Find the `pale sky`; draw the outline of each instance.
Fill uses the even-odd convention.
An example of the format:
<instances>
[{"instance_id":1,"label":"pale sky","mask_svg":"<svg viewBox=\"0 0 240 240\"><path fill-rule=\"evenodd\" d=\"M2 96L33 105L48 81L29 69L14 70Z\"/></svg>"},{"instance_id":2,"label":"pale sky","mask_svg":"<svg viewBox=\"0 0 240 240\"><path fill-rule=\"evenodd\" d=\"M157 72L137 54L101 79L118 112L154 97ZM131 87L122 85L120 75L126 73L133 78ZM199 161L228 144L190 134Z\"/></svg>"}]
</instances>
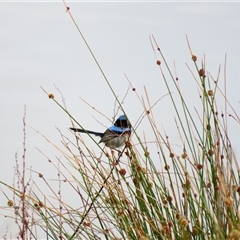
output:
<instances>
[{"instance_id":1,"label":"pale sky","mask_svg":"<svg viewBox=\"0 0 240 240\"><path fill-rule=\"evenodd\" d=\"M70 138L74 137L68 130L71 124L66 114L41 90L41 86L48 92L53 92L57 100L61 101L61 97L54 85L62 92L68 108L71 113L85 128L100 131L106 130L95 119L107 126L112 123L85 104L80 97L110 118L114 115L114 98L105 81L69 16L62 2L7 2L0 1L0 108L1 112L0 163L0 180L12 185L15 161L15 155L17 151L20 161L22 156L23 130L22 118L25 104L27 111L26 122L47 137L53 142L60 145L60 138L56 126ZM106 3L67 2L72 14L90 46L109 81L121 100L128 89L128 82L125 73L140 95L144 95L144 84L147 88L152 104L167 93L150 44L149 36L153 34L172 69L174 60L182 90L189 101L192 110L195 105L194 98L197 93L196 85L185 63L194 69L185 36L187 33L193 53L198 56L199 64L205 53L207 64L207 70L216 78L220 64L223 70L225 54L227 54L227 75L228 97L239 114L240 66L240 3L204 3L182 2L135 3L131 2ZM58 154L43 138L27 126L27 166L50 177L52 173L48 168L47 160L37 151L36 147L40 149L48 156L54 157ZM173 130L175 113L170 105L170 101L164 98L157 105L154 109L156 121L159 122L159 128L164 128L175 140L177 135ZM142 107L131 90L123 105L133 124L138 119L142 112ZM0 239L6 230L6 226L11 223L0 215ZM153 134L144 129L148 124L144 123L139 129L139 133L142 137L144 131L151 141ZM239 129L232 135L235 140L234 146L238 146L239 134ZM0 197L0 206L6 205L5 197Z\"/></svg>"}]
</instances>

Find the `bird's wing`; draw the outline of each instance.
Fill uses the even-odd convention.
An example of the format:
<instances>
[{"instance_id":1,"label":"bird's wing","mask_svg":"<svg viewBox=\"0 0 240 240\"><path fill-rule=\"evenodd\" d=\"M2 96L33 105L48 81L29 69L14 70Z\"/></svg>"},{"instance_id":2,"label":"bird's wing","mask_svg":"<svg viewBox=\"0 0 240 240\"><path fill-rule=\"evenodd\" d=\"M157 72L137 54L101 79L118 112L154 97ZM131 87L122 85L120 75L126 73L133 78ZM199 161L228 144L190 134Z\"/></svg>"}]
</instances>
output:
<instances>
[{"instance_id":1,"label":"bird's wing","mask_svg":"<svg viewBox=\"0 0 240 240\"><path fill-rule=\"evenodd\" d=\"M107 129L104 133L102 137L101 138L100 143L103 142L105 143L110 141L115 138L119 137L122 133L122 132L117 133L109 129Z\"/></svg>"},{"instance_id":2,"label":"bird's wing","mask_svg":"<svg viewBox=\"0 0 240 240\"><path fill-rule=\"evenodd\" d=\"M127 132L130 132L131 134L131 129L129 128L122 129L122 128L114 126L112 126L106 130L103 134L102 138L101 138L100 142L105 142L110 141L115 138L119 137L123 134Z\"/></svg>"}]
</instances>

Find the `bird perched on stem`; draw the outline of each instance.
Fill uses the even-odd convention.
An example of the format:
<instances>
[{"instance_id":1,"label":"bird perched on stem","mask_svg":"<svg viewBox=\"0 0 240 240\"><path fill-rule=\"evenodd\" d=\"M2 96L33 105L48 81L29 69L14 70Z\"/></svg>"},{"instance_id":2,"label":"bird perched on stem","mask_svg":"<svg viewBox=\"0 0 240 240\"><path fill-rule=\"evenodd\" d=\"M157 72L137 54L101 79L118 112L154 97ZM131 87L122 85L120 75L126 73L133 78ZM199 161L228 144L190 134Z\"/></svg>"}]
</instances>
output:
<instances>
[{"instance_id":1,"label":"bird perched on stem","mask_svg":"<svg viewBox=\"0 0 240 240\"><path fill-rule=\"evenodd\" d=\"M80 132L90 134L92 134L96 136L99 136L101 139L99 143L105 143L105 147L106 146L112 149L119 148L125 145L126 142L128 141L131 134L131 126L125 115L121 115L115 122L112 126L111 126L104 132L97 132L84 129L74 128L69 128L72 130L76 132Z\"/></svg>"}]
</instances>

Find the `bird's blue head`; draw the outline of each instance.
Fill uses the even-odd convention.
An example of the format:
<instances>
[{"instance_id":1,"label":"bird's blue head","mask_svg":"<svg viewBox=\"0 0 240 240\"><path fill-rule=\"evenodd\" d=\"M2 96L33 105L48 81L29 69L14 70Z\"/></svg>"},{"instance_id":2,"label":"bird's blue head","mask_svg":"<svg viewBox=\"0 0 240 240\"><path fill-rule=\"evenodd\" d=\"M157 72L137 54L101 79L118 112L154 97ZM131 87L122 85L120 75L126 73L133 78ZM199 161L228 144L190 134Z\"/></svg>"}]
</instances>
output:
<instances>
[{"instance_id":1,"label":"bird's blue head","mask_svg":"<svg viewBox=\"0 0 240 240\"><path fill-rule=\"evenodd\" d=\"M121 117L120 115L116 121L115 120L114 126L116 126L122 128L131 128L130 122L128 120L125 115L121 115Z\"/></svg>"},{"instance_id":2,"label":"bird's blue head","mask_svg":"<svg viewBox=\"0 0 240 240\"><path fill-rule=\"evenodd\" d=\"M126 120L126 119L125 115L120 115L118 119L121 120Z\"/></svg>"}]
</instances>

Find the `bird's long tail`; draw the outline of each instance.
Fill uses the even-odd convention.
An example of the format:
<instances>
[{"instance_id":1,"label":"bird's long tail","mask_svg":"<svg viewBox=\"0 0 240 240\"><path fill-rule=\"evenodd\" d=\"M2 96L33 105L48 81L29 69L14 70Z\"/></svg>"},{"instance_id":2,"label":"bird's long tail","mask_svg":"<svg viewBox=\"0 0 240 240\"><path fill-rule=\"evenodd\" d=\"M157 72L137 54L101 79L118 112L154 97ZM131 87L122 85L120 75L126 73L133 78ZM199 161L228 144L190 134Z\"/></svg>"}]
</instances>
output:
<instances>
[{"instance_id":1,"label":"bird's long tail","mask_svg":"<svg viewBox=\"0 0 240 240\"><path fill-rule=\"evenodd\" d=\"M72 130L76 132L87 133L88 134L92 134L96 136L102 137L103 135L104 134L100 132L96 132L88 130L87 130L76 128L69 128Z\"/></svg>"}]
</instances>

